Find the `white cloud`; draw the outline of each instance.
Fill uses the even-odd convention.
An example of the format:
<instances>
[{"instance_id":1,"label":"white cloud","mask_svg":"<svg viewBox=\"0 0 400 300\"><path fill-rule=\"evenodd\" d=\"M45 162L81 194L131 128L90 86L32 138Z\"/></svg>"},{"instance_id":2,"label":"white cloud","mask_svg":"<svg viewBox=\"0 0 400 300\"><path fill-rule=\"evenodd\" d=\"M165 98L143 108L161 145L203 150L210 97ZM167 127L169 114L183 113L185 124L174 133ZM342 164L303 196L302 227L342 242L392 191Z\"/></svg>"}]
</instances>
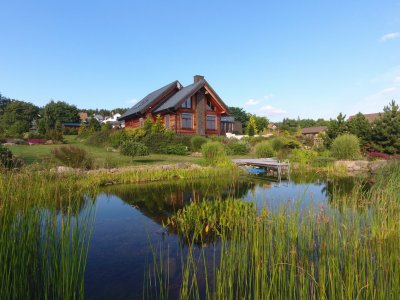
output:
<instances>
[{"instance_id":1,"label":"white cloud","mask_svg":"<svg viewBox=\"0 0 400 300\"><path fill-rule=\"evenodd\" d=\"M260 100L252 99L248 99L245 103L246 106L250 106L259 104L260 102Z\"/></svg>"},{"instance_id":2,"label":"white cloud","mask_svg":"<svg viewBox=\"0 0 400 300\"><path fill-rule=\"evenodd\" d=\"M396 91L398 89L395 87L390 87L386 88L377 93L377 94L381 95L385 95L390 94Z\"/></svg>"},{"instance_id":3,"label":"white cloud","mask_svg":"<svg viewBox=\"0 0 400 300\"><path fill-rule=\"evenodd\" d=\"M400 76L396 76L393 81L395 82L393 83L400 83Z\"/></svg>"},{"instance_id":4,"label":"white cloud","mask_svg":"<svg viewBox=\"0 0 400 300\"><path fill-rule=\"evenodd\" d=\"M385 42L387 41L396 39L400 37L400 33L398 32L394 32L392 33L388 33L382 36L380 39L381 42Z\"/></svg>"},{"instance_id":5,"label":"white cloud","mask_svg":"<svg viewBox=\"0 0 400 300\"><path fill-rule=\"evenodd\" d=\"M280 115L286 114L288 112L284 110L279 108L274 107L270 105L265 105L267 106L264 106L259 109L258 108L258 113L269 116Z\"/></svg>"}]
</instances>

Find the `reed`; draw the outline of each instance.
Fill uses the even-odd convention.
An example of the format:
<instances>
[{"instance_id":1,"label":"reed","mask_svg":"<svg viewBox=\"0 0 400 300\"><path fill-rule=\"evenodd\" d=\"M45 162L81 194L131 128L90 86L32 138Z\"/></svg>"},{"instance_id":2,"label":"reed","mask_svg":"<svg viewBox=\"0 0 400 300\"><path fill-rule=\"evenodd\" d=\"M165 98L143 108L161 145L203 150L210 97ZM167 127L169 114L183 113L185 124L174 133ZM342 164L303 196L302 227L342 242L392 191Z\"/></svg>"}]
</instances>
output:
<instances>
[{"instance_id":1,"label":"reed","mask_svg":"<svg viewBox=\"0 0 400 300\"><path fill-rule=\"evenodd\" d=\"M267 208L258 209L253 205L243 207L235 199L215 201L204 201L196 202L184 208L170 219L169 226L175 226L182 236L186 237L187 250L182 260L182 277L180 291L180 299L199 299L202 294L205 299L397 299L400 292L400 222L399 163L395 162L376 176L376 181L373 187L367 190L361 185L348 196L334 193L331 208L324 207L300 209L301 200L291 205L282 206L278 212L270 212ZM214 246L214 255L206 255L204 251L206 244L197 252L199 239L205 241L210 233L218 236L218 241ZM168 295L168 287L164 287L163 296Z\"/></svg>"},{"instance_id":2,"label":"reed","mask_svg":"<svg viewBox=\"0 0 400 300\"><path fill-rule=\"evenodd\" d=\"M72 180L58 181L48 174L8 173L0 174L0 274L0 299L79 299L84 297L84 275L94 213L83 197L83 190Z\"/></svg>"}]
</instances>

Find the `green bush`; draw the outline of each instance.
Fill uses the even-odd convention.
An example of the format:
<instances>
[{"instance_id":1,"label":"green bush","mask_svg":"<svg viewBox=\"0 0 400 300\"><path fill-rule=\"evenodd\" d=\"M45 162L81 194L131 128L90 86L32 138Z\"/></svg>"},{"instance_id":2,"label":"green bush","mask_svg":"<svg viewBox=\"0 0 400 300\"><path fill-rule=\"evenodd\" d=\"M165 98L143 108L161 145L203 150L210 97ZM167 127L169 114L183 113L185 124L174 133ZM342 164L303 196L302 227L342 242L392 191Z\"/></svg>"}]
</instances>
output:
<instances>
[{"instance_id":1,"label":"green bush","mask_svg":"<svg viewBox=\"0 0 400 300\"><path fill-rule=\"evenodd\" d=\"M108 142L109 145L114 148L119 148L123 143L127 141L128 137L125 131L123 130L118 130L114 131L109 135Z\"/></svg>"},{"instance_id":2,"label":"green bush","mask_svg":"<svg viewBox=\"0 0 400 300\"><path fill-rule=\"evenodd\" d=\"M191 136L183 135L177 135L169 130L166 130L165 134L169 134L172 135L172 140L173 144L181 144L185 146L189 149L191 149Z\"/></svg>"},{"instance_id":3,"label":"green bush","mask_svg":"<svg viewBox=\"0 0 400 300\"><path fill-rule=\"evenodd\" d=\"M149 151L152 153L163 153L163 150L168 146L172 144L173 136L167 135L163 133L149 133L142 138L141 142L147 146Z\"/></svg>"},{"instance_id":4,"label":"green bush","mask_svg":"<svg viewBox=\"0 0 400 300\"><path fill-rule=\"evenodd\" d=\"M244 142L236 142L232 143L226 144L229 149L229 154L236 155L244 155L248 153L249 153L251 148L249 144Z\"/></svg>"},{"instance_id":5,"label":"green bush","mask_svg":"<svg viewBox=\"0 0 400 300\"><path fill-rule=\"evenodd\" d=\"M215 165L227 163L228 161L227 155L223 145L219 142L208 142L204 144L203 144L201 149L202 155L206 161L207 164L211 165Z\"/></svg>"},{"instance_id":6,"label":"green bush","mask_svg":"<svg viewBox=\"0 0 400 300\"><path fill-rule=\"evenodd\" d=\"M138 142L130 141L125 141L121 146L121 154L128 156L134 157L135 156L145 156L149 155L149 150L147 146L142 143Z\"/></svg>"},{"instance_id":7,"label":"green bush","mask_svg":"<svg viewBox=\"0 0 400 300\"><path fill-rule=\"evenodd\" d=\"M81 148L74 146L62 146L52 150L53 156L66 166L76 168L91 169L93 166L93 160L85 150Z\"/></svg>"},{"instance_id":8,"label":"green bush","mask_svg":"<svg viewBox=\"0 0 400 300\"><path fill-rule=\"evenodd\" d=\"M100 131L96 131L91 134L90 135L85 142L87 145L98 146L104 146L108 144L109 138L112 132L111 130L104 130Z\"/></svg>"},{"instance_id":9,"label":"green bush","mask_svg":"<svg viewBox=\"0 0 400 300\"><path fill-rule=\"evenodd\" d=\"M23 165L23 161L19 159L12 155L12 153L9 149L4 147L0 144L0 169L10 169L19 168Z\"/></svg>"},{"instance_id":10,"label":"green bush","mask_svg":"<svg viewBox=\"0 0 400 300\"><path fill-rule=\"evenodd\" d=\"M305 166L310 164L311 162L312 161L318 157L318 156L317 152L310 150L297 149L293 149L289 157L290 161L293 162L297 163L301 166Z\"/></svg>"},{"instance_id":11,"label":"green bush","mask_svg":"<svg viewBox=\"0 0 400 300\"><path fill-rule=\"evenodd\" d=\"M270 158L275 156L276 154L270 142L268 141L264 141L266 142L263 142L256 144L255 148L256 156L259 158Z\"/></svg>"},{"instance_id":12,"label":"green bush","mask_svg":"<svg viewBox=\"0 0 400 300\"><path fill-rule=\"evenodd\" d=\"M191 147L192 151L193 151L197 152L201 150L202 145L206 143L207 141L208 140L204 137L200 136L193 136L191 139Z\"/></svg>"},{"instance_id":13,"label":"green bush","mask_svg":"<svg viewBox=\"0 0 400 300\"><path fill-rule=\"evenodd\" d=\"M166 146L163 150L163 151L165 154L178 155L186 155L188 154L188 150L187 146L180 144L173 144Z\"/></svg>"},{"instance_id":14,"label":"green bush","mask_svg":"<svg viewBox=\"0 0 400 300\"><path fill-rule=\"evenodd\" d=\"M361 156L359 139L355 135L349 134L343 134L345 135L338 136L333 142L331 148L332 153L333 157L337 158L338 159L357 159Z\"/></svg>"}]
</instances>

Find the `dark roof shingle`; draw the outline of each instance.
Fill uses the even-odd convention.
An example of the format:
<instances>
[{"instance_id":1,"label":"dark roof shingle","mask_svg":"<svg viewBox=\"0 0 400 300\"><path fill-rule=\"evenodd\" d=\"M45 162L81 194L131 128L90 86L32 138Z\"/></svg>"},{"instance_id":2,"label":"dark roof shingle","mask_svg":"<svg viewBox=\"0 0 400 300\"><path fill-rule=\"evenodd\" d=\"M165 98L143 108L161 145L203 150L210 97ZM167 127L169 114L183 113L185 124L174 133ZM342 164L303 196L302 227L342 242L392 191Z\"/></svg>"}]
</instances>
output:
<instances>
[{"instance_id":1,"label":"dark roof shingle","mask_svg":"<svg viewBox=\"0 0 400 300\"><path fill-rule=\"evenodd\" d=\"M139 113L142 113L156 101L164 94L173 89L181 86L179 82L179 81L176 80L169 84L149 94L122 115L119 119L122 120L126 118L128 116Z\"/></svg>"},{"instance_id":2,"label":"dark roof shingle","mask_svg":"<svg viewBox=\"0 0 400 300\"><path fill-rule=\"evenodd\" d=\"M205 80L204 79L197 82L187 86L183 88L176 93L156 109L155 108L154 113L157 113L166 110L174 108L182 102L190 97L195 93L205 84Z\"/></svg>"}]
</instances>

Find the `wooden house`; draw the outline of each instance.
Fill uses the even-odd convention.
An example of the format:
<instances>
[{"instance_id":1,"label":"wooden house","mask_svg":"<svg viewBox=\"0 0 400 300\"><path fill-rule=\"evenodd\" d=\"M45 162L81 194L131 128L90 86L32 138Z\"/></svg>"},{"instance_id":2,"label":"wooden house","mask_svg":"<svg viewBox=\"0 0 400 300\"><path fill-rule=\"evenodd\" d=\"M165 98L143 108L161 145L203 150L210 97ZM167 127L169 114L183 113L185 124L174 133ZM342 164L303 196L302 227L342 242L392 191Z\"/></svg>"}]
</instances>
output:
<instances>
[{"instance_id":1,"label":"wooden house","mask_svg":"<svg viewBox=\"0 0 400 300\"><path fill-rule=\"evenodd\" d=\"M125 121L125 128L137 128L142 127L146 118L156 119L157 115L160 114L165 127L179 134L198 135L220 135L234 130L232 125L234 118L227 118L230 114L228 107L204 78L203 76L195 75L193 83L185 87L177 80L149 94L136 104L119 118L120 121Z\"/></svg>"}]
</instances>

